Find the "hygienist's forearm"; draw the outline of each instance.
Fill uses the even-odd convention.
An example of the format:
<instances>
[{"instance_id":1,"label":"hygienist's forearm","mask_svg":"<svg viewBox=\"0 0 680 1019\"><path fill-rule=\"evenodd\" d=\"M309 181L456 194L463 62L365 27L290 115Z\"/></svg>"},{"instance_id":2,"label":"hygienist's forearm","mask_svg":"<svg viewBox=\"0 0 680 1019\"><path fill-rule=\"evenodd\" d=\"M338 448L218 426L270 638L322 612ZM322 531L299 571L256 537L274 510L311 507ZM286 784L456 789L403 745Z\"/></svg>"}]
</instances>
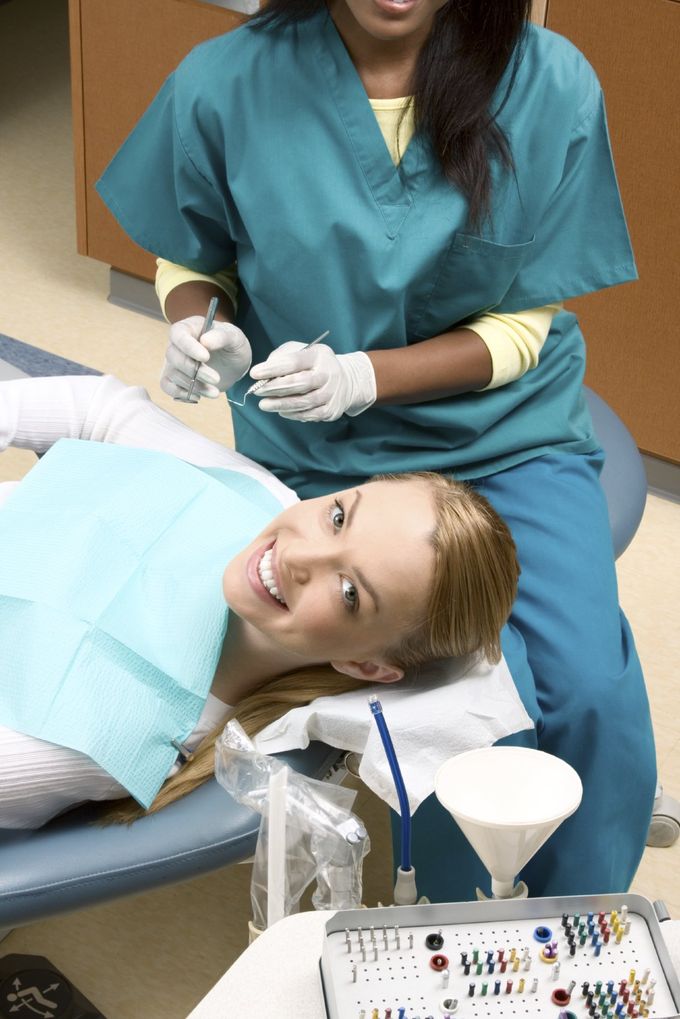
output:
<instances>
[{"instance_id":1,"label":"hygienist's forearm","mask_svg":"<svg viewBox=\"0 0 680 1019\"><path fill-rule=\"evenodd\" d=\"M234 306L222 288L217 285L204 280L194 280L189 282L183 283L171 290L166 297L164 311L169 322L173 323L195 315L205 315L212 297L217 297L219 301L218 308L215 318L220 321L232 322L234 318Z\"/></svg>"},{"instance_id":2,"label":"hygienist's forearm","mask_svg":"<svg viewBox=\"0 0 680 1019\"><path fill-rule=\"evenodd\" d=\"M378 404L406 404L433 400L452 395L483 389L491 380L493 369L491 354L483 340L472 329L461 328L402 348L368 351L375 372Z\"/></svg>"}]
</instances>

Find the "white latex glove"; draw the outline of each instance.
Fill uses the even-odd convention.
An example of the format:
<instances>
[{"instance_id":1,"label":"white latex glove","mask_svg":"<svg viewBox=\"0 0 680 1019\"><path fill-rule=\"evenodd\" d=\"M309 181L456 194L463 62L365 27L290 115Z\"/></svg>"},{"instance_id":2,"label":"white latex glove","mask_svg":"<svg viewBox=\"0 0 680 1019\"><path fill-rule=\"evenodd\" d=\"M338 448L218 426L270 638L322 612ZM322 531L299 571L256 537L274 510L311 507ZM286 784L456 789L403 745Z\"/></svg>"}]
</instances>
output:
<instances>
[{"instance_id":1,"label":"white latex glove","mask_svg":"<svg viewBox=\"0 0 680 1019\"><path fill-rule=\"evenodd\" d=\"M291 340L276 349L266 361L253 367L251 377L256 380L271 380L254 394L260 400L259 407L262 411L279 413L282 417L303 422L333 421L345 414L356 416L372 405L376 399L376 387L375 374L369 357L363 352L336 355L330 347L324 344L311 346Z\"/></svg>"},{"instance_id":2,"label":"white latex glove","mask_svg":"<svg viewBox=\"0 0 680 1019\"><path fill-rule=\"evenodd\" d=\"M194 397L204 396L215 399L246 374L252 362L252 352L248 339L236 325L220 321L214 322L213 327L198 340L204 324L204 317L196 315L179 321L171 326L163 370L160 382L161 389L173 398L185 399L193 377L197 361L202 362L193 391Z\"/></svg>"}]
</instances>

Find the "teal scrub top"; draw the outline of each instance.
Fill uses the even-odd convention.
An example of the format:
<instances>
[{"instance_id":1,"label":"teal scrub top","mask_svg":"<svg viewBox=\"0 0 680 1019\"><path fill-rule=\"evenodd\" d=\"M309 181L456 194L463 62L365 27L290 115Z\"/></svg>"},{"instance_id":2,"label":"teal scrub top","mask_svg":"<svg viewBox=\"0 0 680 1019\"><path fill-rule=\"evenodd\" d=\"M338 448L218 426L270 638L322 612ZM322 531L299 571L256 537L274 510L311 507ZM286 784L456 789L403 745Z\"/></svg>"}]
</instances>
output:
<instances>
[{"instance_id":1,"label":"teal scrub top","mask_svg":"<svg viewBox=\"0 0 680 1019\"><path fill-rule=\"evenodd\" d=\"M237 323L249 338L256 363L286 340L309 340L328 328L335 353L402 347L445 332L488 311L513 313L637 278L613 165L601 89L589 63L565 38L529 25L512 88L506 98L510 66L497 91L498 121L509 141L515 164L514 174L493 163L492 220L476 235L469 230L467 201L444 177L426 136L416 134L395 168L359 76L329 14L325 10L300 23L262 28L250 24L196 47L170 77L98 182L98 191L130 237L163 258L209 274L238 261L240 289ZM237 449L271 469L302 496L320 494L384 471L442 470L473 479L554 450L588 452L597 446L583 398L584 342L574 315L557 314L537 367L505 387L409 405L374 406L357 417L316 424L295 422L261 411L255 398L233 412ZM249 378L236 384L231 395L241 399Z\"/></svg>"}]
</instances>

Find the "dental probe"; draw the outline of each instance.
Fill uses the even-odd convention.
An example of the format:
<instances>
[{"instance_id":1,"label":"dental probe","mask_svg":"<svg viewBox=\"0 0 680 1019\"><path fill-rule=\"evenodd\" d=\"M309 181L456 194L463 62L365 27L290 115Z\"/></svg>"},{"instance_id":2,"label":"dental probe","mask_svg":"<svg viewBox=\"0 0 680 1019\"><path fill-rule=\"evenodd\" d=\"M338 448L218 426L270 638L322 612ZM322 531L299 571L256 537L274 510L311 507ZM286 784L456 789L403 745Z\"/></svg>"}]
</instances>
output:
<instances>
[{"instance_id":1,"label":"dental probe","mask_svg":"<svg viewBox=\"0 0 680 1019\"><path fill-rule=\"evenodd\" d=\"M244 406L248 396L256 393L268 383L272 381L271 379L264 379L256 382L250 386L244 395L243 401L238 401L227 397L228 402L240 407ZM306 349L319 343L329 335L330 330L327 330L305 345L302 349Z\"/></svg>"},{"instance_id":2,"label":"dental probe","mask_svg":"<svg viewBox=\"0 0 680 1019\"><path fill-rule=\"evenodd\" d=\"M198 340L212 328L219 301L218 297L214 295L209 304L208 309L203 326L199 335ZM197 361L196 366L186 398L186 402L192 402L193 393L198 373L202 364L202 361Z\"/></svg>"}]
</instances>

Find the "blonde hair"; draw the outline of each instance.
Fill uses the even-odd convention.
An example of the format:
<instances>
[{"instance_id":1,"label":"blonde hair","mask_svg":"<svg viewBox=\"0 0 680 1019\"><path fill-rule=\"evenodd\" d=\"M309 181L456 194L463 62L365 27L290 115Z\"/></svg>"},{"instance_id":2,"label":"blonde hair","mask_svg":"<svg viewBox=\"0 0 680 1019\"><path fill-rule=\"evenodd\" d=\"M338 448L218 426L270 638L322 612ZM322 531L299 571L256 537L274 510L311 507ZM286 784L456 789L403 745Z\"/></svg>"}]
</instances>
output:
<instances>
[{"instance_id":1,"label":"blonde hair","mask_svg":"<svg viewBox=\"0 0 680 1019\"><path fill-rule=\"evenodd\" d=\"M385 652L385 660L406 670L436 659L484 654L491 662L500 659L500 632L509 615L516 592L519 570L510 530L489 503L468 485L431 471L406 474L376 476L373 480L397 483L418 480L429 486L435 505L436 524L430 540L435 554L434 578L428 604L416 626ZM308 703L317 698L346 692L365 686L364 682L339 673L329 665L302 669L274 678L259 688L230 711L228 718L236 718L251 737L292 708ZM185 795L214 775L214 745L227 719L205 737L189 761L167 780L147 812L130 798L112 805L104 815L103 822L129 823L146 814L154 812Z\"/></svg>"}]
</instances>

